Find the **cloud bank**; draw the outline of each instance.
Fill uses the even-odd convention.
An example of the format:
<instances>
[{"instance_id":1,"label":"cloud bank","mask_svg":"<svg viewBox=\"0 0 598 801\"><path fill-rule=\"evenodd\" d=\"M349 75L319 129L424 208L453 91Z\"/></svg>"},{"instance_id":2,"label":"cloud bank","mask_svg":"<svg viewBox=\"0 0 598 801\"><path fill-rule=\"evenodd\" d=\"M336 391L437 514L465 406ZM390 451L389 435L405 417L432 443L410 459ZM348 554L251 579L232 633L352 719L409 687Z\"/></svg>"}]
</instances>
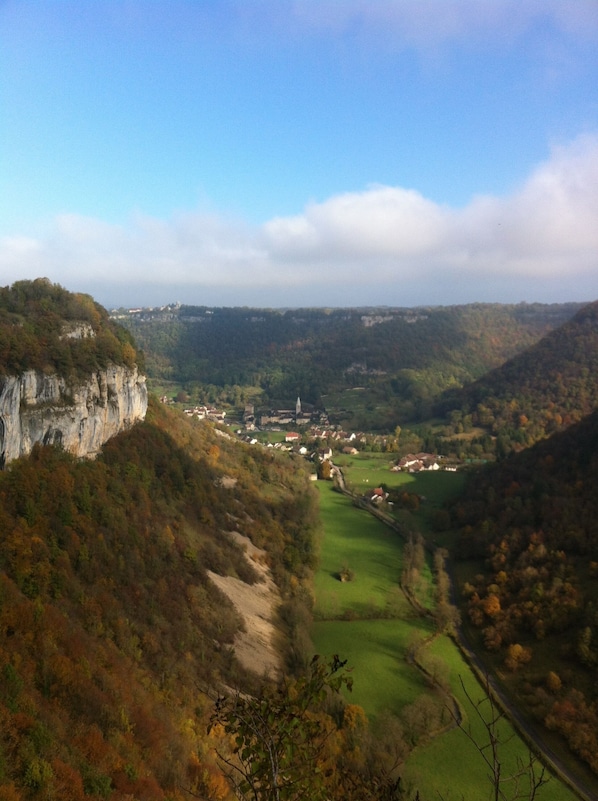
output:
<instances>
[{"instance_id":1,"label":"cloud bank","mask_svg":"<svg viewBox=\"0 0 598 801\"><path fill-rule=\"evenodd\" d=\"M259 227L213 214L185 213L165 221L137 214L124 226L72 214L57 216L43 236L17 235L0 240L0 275L3 284L44 275L72 290L92 292L102 303L130 305L166 302L177 298L190 303L287 306L308 305L388 304L392 305L451 304L480 300L505 302L530 301L594 300L598 292L598 136L585 135L566 146L555 147L547 161L536 168L520 188L509 197L478 196L461 208L438 205L411 188L374 185L357 192L342 193L319 203L310 203L297 215L270 219Z\"/></svg>"}]
</instances>

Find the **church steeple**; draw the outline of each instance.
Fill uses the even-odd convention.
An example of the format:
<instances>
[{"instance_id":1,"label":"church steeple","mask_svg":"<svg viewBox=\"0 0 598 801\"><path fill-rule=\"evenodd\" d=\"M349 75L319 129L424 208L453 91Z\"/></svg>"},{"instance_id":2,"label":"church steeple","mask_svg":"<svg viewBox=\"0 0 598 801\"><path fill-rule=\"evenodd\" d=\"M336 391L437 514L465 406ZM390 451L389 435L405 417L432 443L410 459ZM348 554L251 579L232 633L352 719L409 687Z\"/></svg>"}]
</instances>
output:
<instances>
[{"instance_id":1,"label":"church steeple","mask_svg":"<svg viewBox=\"0 0 598 801\"><path fill-rule=\"evenodd\" d=\"M301 414L301 401L299 396L297 397L296 406L296 416L300 416Z\"/></svg>"}]
</instances>

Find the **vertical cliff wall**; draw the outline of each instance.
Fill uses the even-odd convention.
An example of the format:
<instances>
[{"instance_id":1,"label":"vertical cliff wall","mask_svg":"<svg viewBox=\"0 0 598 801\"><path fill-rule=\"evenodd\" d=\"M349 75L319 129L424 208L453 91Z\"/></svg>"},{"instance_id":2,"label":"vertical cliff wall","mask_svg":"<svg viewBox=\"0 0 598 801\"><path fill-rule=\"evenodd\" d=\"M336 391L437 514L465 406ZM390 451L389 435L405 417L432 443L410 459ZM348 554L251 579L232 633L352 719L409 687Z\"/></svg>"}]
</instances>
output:
<instances>
[{"instance_id":1,"label":"vertical cliff wall","mask_svg":"<svg viewBox=\"0 0 598 801\"><path fill-rule=\"evenodd\" d=\"M106 441L121 431L144 419L147 409L147 390L145 377L135 368L114 365L93 373L86 382L73 385L57 375L47 375L42 372L30 370L15 376L0 376L0 466L29 453L35 443L49 444L57 443L76 456L94 457Z\"/></svg>"}]
</instances>

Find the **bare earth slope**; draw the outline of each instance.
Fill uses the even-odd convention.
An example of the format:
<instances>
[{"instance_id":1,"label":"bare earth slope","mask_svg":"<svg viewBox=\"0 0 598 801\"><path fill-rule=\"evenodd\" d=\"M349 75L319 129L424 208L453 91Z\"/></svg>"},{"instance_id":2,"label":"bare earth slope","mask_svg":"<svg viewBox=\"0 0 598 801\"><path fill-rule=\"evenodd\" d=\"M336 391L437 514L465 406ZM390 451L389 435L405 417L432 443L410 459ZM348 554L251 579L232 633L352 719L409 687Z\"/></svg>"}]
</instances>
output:
<instances>
[{"instance_id":1,"label":"bare earth slope","mask_svg":"<svg viewBox=\"0 0 598 801\"><path fill-rule=\"evenodd\" d=\"M247 558L262 580L250 585L233 576L223 577L211 571L207 574L217 586L229 598L244 621L246 630L236 635L234 644L235 654L244 667L260 675L266 674L274 677L281 671L281 660L276 645L276 629L274 622L277 607L281 601L278 589L271 577L269 568L266 563L264 551L254 546L248 538L237 532L231 532L231 536L245 549Z\"/></svg>"}]
</instances>

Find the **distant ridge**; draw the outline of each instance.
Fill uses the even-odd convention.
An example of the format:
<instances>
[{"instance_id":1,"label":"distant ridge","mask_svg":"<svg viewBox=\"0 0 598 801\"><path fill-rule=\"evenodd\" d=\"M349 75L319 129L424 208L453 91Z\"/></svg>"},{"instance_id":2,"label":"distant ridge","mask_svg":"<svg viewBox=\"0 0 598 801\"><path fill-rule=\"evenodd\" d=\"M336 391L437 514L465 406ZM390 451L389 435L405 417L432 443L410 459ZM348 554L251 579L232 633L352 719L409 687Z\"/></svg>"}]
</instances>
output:
<instances>
[{"instance_id":1,"label":"distant ridge","mask_svg":"<svg viewBox=\"0 0 598 801\"><path fill-rule=\"evenodd\" d=\"M528 347L574 315L580 308L579 304L476 304L462 306L364 309L297 309L284 311L263 309L189 307L114 312L116 319L130 329L146 355L149 378L193 385L200 379L202 384L225 390L225 395L248 393L256 404L265 408L294 403L298 394L305 403L324 406L339 424L360 429L391 431L407 422L428 419L432 404L445 388L469 383ZM358 386L365 390L360 413L353 413L344 393Z\"/></svg>"},{"instance_id":2,"label":"distant ridge","mask_svg":"<svg viewBox=\"0 0 598 801\"><path fill-rule=\"evenodd\" d=\"M453 419L471 417L471 423L482 427L500 438L499 447L506 451L525 447L580 420L598 407L598 300L585 306L575 314L573 318L547 334L538 342L474 382L459 389L445 391L434 411Z\"/></svg>"}]
</instances>

